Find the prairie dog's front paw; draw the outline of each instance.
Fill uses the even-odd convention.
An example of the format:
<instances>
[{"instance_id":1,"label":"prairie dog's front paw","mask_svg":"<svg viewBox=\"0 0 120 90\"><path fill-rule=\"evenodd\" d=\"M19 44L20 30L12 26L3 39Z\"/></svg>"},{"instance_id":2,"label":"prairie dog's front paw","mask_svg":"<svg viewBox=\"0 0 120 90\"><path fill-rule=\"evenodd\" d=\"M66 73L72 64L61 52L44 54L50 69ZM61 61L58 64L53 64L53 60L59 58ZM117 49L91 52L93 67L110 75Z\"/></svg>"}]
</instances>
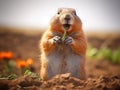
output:
<instances>
[{"instance_id":1,"label":"prairie dog's front paw","mask_svg":"<svg viewBox=\"0 0 120 90\"><path fill-rule=\"evenodd\" d=\"M64 43L67 45L70 44L72 44L73 40L73 38L69 36L68 35L65 39Z\"/></svg>"},{"instance_id":2,"label":"prairie dog's front paw","mask_svg":"<svg viewBox=\"0 0 120 90\"><path fill-rule=\"evenodd\" d=\"M55 36L52 38L54 44L55 43L60 43L61 41L61 37L57 36Z\"/></svg>"}]
</instances>

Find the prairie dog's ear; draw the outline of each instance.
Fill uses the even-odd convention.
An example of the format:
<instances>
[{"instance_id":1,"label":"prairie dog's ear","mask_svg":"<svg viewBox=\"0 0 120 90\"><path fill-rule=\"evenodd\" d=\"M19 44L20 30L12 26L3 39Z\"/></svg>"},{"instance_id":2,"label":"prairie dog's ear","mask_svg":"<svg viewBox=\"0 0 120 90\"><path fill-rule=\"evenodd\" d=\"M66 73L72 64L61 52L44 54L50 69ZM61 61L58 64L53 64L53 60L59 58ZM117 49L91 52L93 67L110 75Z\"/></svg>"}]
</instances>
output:
<instances>
[{"instance_id":1,"label":"prairie dog's ear","mask_svg":"<svg viewBox=\"0 0 120 90\"><path fill-rule=\"evenodd\" d=\"M73 14L76 16L77 16L76 11L77 10L73 10Z\"/></svg>"}]
</instances>

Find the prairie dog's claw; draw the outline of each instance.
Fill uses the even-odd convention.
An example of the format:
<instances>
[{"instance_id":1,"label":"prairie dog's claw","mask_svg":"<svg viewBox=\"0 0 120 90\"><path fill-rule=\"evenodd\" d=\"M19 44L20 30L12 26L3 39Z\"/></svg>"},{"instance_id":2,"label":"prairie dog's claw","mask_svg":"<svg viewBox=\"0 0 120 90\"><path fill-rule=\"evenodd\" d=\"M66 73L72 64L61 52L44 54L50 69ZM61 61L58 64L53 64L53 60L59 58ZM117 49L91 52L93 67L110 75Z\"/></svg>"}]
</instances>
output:
<instances>
[{"instance_id":1,"label":"prairie dog's claw","mask_svg":"<svg viewBox=\"0 0 120 90\"><path fill-rule=\"evenodd\" d=\"M73 38L68 36L67 38L66 36L64 43L67 45L72 43L73 39Z\"/></svg>"},{"instance_id":2,"label":"prairie dog's claw","mask_svg":"<svg viewBox=\"0 0 120 90\"><path fill-rule=\"evenodd\" d=\"M53 43L60 43L61 41L61 37L57 36L54 36L53 39Z\"/></svg>"}]
</instances>

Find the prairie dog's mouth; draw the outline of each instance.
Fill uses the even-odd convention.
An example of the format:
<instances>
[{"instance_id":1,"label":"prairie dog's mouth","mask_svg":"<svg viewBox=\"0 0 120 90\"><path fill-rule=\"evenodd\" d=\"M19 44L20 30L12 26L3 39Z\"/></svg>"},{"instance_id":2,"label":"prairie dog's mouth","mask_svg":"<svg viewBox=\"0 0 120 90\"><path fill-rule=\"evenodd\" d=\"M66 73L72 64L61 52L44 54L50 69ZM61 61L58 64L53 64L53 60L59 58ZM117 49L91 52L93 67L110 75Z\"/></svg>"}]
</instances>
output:
<instances>
[{"instance_id":1,"label":"prairie dog's mouth","mask_svg":"<svg viewBox=\"0 0 120 90\"><path fill-rule=\"evenodd\" d=\"M74 22L74 18L72 14L70 13L65 13L60 16L60 21L62 25L64 30L70 30L71 26Z\"/></svg>"},{"instance_id":2,"label":"prairie dog's mouth","mask_svg":"<svg viewBox=\"0 0 120 90\"><path fill-rule=\"evenodd\" d=\"M71 25L69 24L63 24L63 28L66 30L68 30L69 29Z\"/></svg>"}]
</instances>

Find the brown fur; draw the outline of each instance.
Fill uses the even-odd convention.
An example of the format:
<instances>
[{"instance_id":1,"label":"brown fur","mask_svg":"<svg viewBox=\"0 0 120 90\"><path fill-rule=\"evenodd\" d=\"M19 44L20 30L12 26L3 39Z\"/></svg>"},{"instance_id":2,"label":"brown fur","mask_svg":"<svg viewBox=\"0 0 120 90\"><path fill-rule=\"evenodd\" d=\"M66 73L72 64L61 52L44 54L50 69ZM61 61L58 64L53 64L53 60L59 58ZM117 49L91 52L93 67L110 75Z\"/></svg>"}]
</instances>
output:
<instances>
[{"instance_id":1,"label":"brown fur","mask_svg":"<svg viewBox=\"0 0 120 90\"><path fill-rule=\"evenodd\" d=\"M73 15L73 14L75 11L74 9L68 8L61 8L61 14L59 15L55 15L51 20L50 25L48 29L43 35L40 43L41 57L41 65L40 76L45 80L49 79L58 74L66 73L70 73L74 76L81 79L86 79L85 66L85 57L87 44L86 39L84 33L82 29L82 25L81 21L78 16ZM74 18L74 22L71 26L70 30L67 31L67 36L73 37L72 38L72 43L69 45L63 45L63 49L60 49L58 44L54 43L53 42L53 37L58 35L58 36L62 37L62 36L64 32L62 24L61 25L59 18L61 17L59 16L66 13L70 13Z\"/></svg>"}]
</instances>

